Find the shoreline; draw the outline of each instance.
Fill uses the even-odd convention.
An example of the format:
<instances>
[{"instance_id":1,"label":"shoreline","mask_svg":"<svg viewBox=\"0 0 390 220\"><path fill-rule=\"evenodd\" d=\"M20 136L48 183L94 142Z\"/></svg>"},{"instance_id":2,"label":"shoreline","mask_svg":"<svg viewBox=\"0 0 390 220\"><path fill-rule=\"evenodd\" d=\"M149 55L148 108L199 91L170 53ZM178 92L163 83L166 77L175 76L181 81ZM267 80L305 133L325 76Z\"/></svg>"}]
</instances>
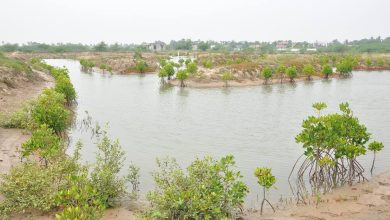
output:
<instances>
[{"instance_id":1,"label":"shoreline","mask_svg":"<svg viewBox=\"0 0 390 220\"><path fill-rule=\"evenodd\" d=\"M289 78L285 77L281 83L279 78L270 79L266 85L264 79L256 79L254 80L246 79L238 81L239 80L233 80L229 81L227 87L224 81L218 80L210 80L206 82L205 81L201 82L194 80L190 79L185 81L185 87L194 88L221 88L238 87L262 86L269 86L279 84L294 84L298 82L310 82L322 80L328 80L342 78L338 74L330 76L328 79L317 75L311 76L311 80L307 80L307 76L300 76L296 78L291 82ZM166 82L173 86L180 86L180 81L176 79L171 80Z\"/></svg>"},{"instance_id":2,"label":"shoreline","mask_svg":"<svg viewBox=\"0 0 390 220\"><path fill-rule=\"evenodd\" d=\"M246 219L252 220L259 219L272 219L295 220L302 220L306 219L315 220L341 220L348 219L361 220L372 219L374 215L376 220L386 220L390 219L390 169L381 173L375 175L368 181L338 188L331 192L324 195L321 195L319 199L314 197L310 199L309 204L304 205L302 204L295 205L291 204L284 205L279 203L280 204L274 204L280 206L274 214L271 209L265 209L265 214L261 217L258 211L252 212L243 218Z\"/></svg>"}]
</instances>

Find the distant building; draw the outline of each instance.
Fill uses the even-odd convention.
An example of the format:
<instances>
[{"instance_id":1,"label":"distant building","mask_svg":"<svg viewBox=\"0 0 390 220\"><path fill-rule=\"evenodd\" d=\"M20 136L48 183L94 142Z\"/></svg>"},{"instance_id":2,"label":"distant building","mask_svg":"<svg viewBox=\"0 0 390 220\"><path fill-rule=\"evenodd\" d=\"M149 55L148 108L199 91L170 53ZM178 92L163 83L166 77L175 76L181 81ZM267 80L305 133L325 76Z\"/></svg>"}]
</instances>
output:
<instances>
[{"instance_id":1,"label":"distant building","mask_svg":"<svg viewBox=\"0 0 390 220\"><path fill-rule=\"evenodd\" d=\"M166 49L166 45L165 43L160 41L156 41L156 42L148 44L148 49L154 52L165 51Z\"/></svg>"},{"instance_id":2,"label":"distant building","mask_svg":"<svg viewBox=\"0 0 390 220\"><path fill-rule=\"evenodd\" d=\"M192 49L193 51L197 51L198 49L198 45L194 44L196 45L192 45Z\"/></svg>"},{"instance_id":3,"label":"distant building","mask_svg":"<svg viewBox=\"0 0 390 220\"><path fill-rule=\"evenodd\" d=\"M282 51L286 50L288 46L289 42L287 41L278 41L277 40L276 45L277 50Z\"/></svg>"}]
</instances>

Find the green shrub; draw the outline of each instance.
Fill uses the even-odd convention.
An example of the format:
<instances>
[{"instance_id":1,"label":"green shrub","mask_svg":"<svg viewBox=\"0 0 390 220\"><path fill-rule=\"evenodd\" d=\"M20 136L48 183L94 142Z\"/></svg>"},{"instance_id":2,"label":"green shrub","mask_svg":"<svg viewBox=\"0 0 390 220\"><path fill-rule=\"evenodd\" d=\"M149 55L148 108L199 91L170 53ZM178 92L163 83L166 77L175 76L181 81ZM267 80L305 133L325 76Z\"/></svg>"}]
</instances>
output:
<instances>
[{"instance_id":1,"label":"green shrub","mask_svg":"<svg viewBox=\"0 0 390 220\"><path fill-rule=\"evenodd\" d=\"M254 174L258 181L258 183L262 188L263 186L263 199L261 203L261 209L260 214L264 213L263 212L263 207L265 202L267 202L272 208L275 213L275 210L271 203L266 198L266 191L267 191L275 184L276 180L275 176L273 176L270 168L266 168L266 167L261 168L257 167L255 170Z\"/></svg>"},{"instance_id":2,"label":"green shrub","mask_svg":"<svg viewBox=\"0 0 390 220\"><path fill-rule=\"evenodd\" d=\"M305 64L307 65L304 65L303 69L303 73L306 75L308 80L311 80L311 77L315 74L315 70L314 66L310 64Z\"/></svg>"},{"instance_id":3,"label":"green shrub","mask_svg":"<svg viewBox=\"0 0 390 220\"><path fill-rule=\"evenodd\" d=\"M76 175L71 175L67 178L68 180L68 185L62 190L57 194L56 203L59 207L63 209L62 211L56 214L56 219L59 220L77 219L81 220L98 219L102 217L105 206L102 198L101 198L99 193L92 183L88 178L88 170L83 170Z\"/></svg>"},{"instance_id":4,"label":"green shrub","mask_svg":"<svg viewBox=\"0 0 390 220\"><path fill-rule=\"evenodd\" d=\"M262 71L262 76L263 76L265 80L265 84L267 84L269 79L272 77L273 73L273 72L272 68L269 67L265 67Z\"/></svg>"},{"instance_id":5,"label":"green shrub","mask_svg":"<svg viewBox=\"0 0 390 220\"><path fill-rule=\"evenodd\" d=\"M25 129L30 128L28 129L35 127L31 114L35 106L35 101L31 101L26 103L21 108L12 113L8 115L9 114L0 115L0 125L1 127L10 128L21 128Z\"/></svg>"},{"instance_id":6,"label":"green shrub","mask_svg":"<svg viewBox=\"0 0 390 220\"><path fill-rule=\"evenodd\" d=\"M70 79L65 76L58 76L56 80L55 89L55 91L64 95L67 103L69 106L76 98L76 92L74 88L72 83L71 83Z\"/></svg>"},{"instance_id":7,"label":"green shrub","mask_svg":"<svg viewBox=\"0 0 390 220\"><path fill-rule=\"evenodd\" d=\"M186 66L187 69L190 74L194 74L196 73L198 68L196 63L191 62L190 64L189 62Z\"/></svg>"},{"instance_id":8,"label":"green shrub","mask_svg":"<svg viewBox=\"0 0 390 220\"><path fill-rule=\"evenodd\" d=\"M98 150L96 157L96 162L93 170L91 174L92 183L96 188L103 199L106 206L114 206L118 199L124 196L126 192L126 186L127 178L119 175L123 165L125 159L124 154L125 154L120 145L118 141L114 141L110 140L106 133L107 132L103 132L102 137L100 137L97 146Z\"/></svg>"},{"instance_id":9,"label":"green shrub","mask_svg":"<svg viewBox=\"0 0 390 220\"><path fill-rule=\"evenodd\" d=\"M189 74L187 70L185 69L183 70L179 70L176 75L176 78L180 80L180 86L183 87L185 86L184 82L189 76Z\"/></svg>"},{"instance_id":10,"label":"green shrub","mask_svg":"<svg viewBox=\"0 0 390 220\"><path fill-rule=\"evenodd\" d=\"M35 209L41 211L48 211L54 207L55 207L55 198L57 193L56 176L56 172L53 172L53 167L45 168L37 163L31 162L24 162L19 166L13 167L8 174L2 176L2 181L0 185L0 192L4 198L0 205L1 214L15 213L27 210Z\"/></svg>"},{"instance_id":11,"label":"green shrub","mask_svg":"<svg viewBox=\"0 0 390 220\"><path fill-rule=\"evenodd\" d=\"M23 157L27 157L33 153L36 152L46 161L47 164L48 159L56 155L60 152L62 146L59 137L54 134L54 130L48 127L47 125L43 124L37 130L33 131L31 138L24 143L22 145L22 155Z\"/></svg>"},{"instance_id":12,"label":"green shrub","mask_svg":"<svg viewBox=\"0 0 390 220\"><path fill-rule=\"evenodd\" d=\"M66 76L64 77L69 78L69 73L68 69L64 68L56 67L54 67L50 69L50 74L57 80L58 77Z\"/></svg>"},{"instance_id":13,"label":"green shrub","mask_svg":"<svg viewBox=\"0 0 390 220\"><path fill-rule=\"evenodd\" d=\"M46 89L38 98L35 106L32 112L32 117L35 123L39 125L45 124L54 130L56 134L58 134L65 130L67 127L68 122L70 113L64 106L65 98L63 94L57 92L53 89Z\"/></svg>"},{"instance_id":14,"label":"green shrub","mask_svg":"<svg viewBox=\"0 0 390 220\"><path fill-rule=\"evenodd\" d=\"M346 75L352 72L353 68L353 63L350 61L346 59L345 59L341 61L336 65L337 72L338 72L343 75Z\"/></svg>"},{"instance_id":15,"label":"green shrub","mask_svg":"<svg viewBox=\"0 0 390 220\"><path fill-rule=\"evenodd\" d=\"M221 77L221 78L225 83L225 87L228 87L228 81L233 80L234 77L232 73L227 71L223 73Z\"/></svg>"},{"instance_id":16,"label":"green shrub","mask_svg":"<svg viewBox=\"0 0 390 220\"><path fill-rule=\"evenodd\" d=\"M328 64L324 65L322 68L322 72L325 76L326 79L330 78L329 77L333 72L332 67Z\"/></svg>"},{"instance_id":17,"label":"green shrub","mask_svg":"<svg viewBox=\"0 0 390 220\"><path fill-rule=\"evenodd\" d=\"M141 60L140 60L136 62L136 67L135 65L136 70L140 73L144 73L147 67L147 65L145 61Z\"/></svg>"},{"instance_id":18,"label":"green shrub","mask_svg":"<svg viewBox=\"0 0 390 220\"><path fill-rule=\"evenodd\" d=\"M209 69L213 67L213 63L212 60L208 60L210 59L203 61L202 64L205 68L209 68Z\"/></svg>"},{"instance_id":19,"label":"green shrub","mask_svg":"<svg viewBox=\"0 0 390 220\"><path fill-rule=\"evenodd\" d=\"M294 80L297 76L297 70L295 66L290 66L292 67L288 67L286 70L286 74L288 78L289 77L291 82L295 81Z\"/></svg>"},{"instance_id":20,"label":"green shrub","mask_svg":"<svg viewBox=\"0 0 390 220\"><path fill-rule=\"evenodd\" d=\"M147 197L151 204L150 210L145 213L149 218L156 219L218 219L233 218L242 204L248 190L247 186L242 181L241 173L231 168L235 165L234 157L229 155L220 159L219 161L215 160L210 157L206 157L202 159L196 159L187 169L187 174L180 168L174 159L160 160L156 160L159 170L153 173L156 189L148 193Z\"/></svg>"}]
</instances>

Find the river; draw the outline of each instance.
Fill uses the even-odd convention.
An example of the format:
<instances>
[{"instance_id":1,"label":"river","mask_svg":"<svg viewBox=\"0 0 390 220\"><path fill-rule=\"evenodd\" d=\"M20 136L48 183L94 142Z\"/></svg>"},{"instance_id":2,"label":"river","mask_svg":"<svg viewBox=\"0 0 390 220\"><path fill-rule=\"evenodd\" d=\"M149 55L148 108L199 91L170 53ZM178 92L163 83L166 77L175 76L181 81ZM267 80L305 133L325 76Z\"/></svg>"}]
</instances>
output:
<instances>
[{"instance_id":1,"label":"river","mask_svg":"<svg viewBox=\"0 0 390 220\"><path fill-rule=\"evenodd\" d=\"M126 166L131 161L141 168L141 190L143 194L154 187L150 172L156 169L155 158L168 156L175 157L184 168L194 159L208 154L218 159L224 155L231 154L235 156L237 166L251 190L246 200L250 207L255 204L256 197L260 192L253 172L256 166L270 166L277 179L276 189L270 190L274 200L282 195L286 196L290 195L287 179L289 173L296 159L303 153L303 148L293 140L301 129L301 123L307 116L315 113L310 105L315 102L322 101L328 104L327 112L338 111L338 103L348 101L355 114L367 127L373 138L384 143L385 149L377 155L376 166L376 173L390 168L390 72L354 72L352 78L344 79L337 79L249 87L231 88L216 88L204 89L171 87L162 89L159 78L154 74L138 75L115 75L108 73L85 73L81 71L78 61L68 60L45 60L50 65L67 67L70 72L70 77L78 94L76 113L78 121L86 117L85 111L102 124L109 122L109 135L119 139L127 157ZM69 132L73 141L80 139L85 143L81 154L84 161L94 162L96 147L90 140L90 135L74 128ZM373 155L369 153L360 160L368 172Z\"/></svg>"}]
</instances>

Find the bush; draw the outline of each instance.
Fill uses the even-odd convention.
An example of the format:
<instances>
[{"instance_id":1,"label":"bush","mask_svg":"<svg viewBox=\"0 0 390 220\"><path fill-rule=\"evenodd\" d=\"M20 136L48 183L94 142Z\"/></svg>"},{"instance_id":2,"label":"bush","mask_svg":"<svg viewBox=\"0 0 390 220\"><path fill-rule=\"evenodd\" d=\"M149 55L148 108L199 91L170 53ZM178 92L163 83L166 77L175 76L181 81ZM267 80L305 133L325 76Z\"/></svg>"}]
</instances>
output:
<instances>
[{"instance_id":1,"label":"bush","mask_svg":"<svg viewBox=\"0 0 390 220\"><path fill-rule=\"evenodd\" d=\"M353 63L350 61L346 59L343 60L336 65L337 71L342 74L345 75L346 75L352 72L353 67Z\"/></svg>"},{"instance_id":2,"label":"bush","mask_svg":"<svg viewBox=\"0 0 390 220\"><path fill-rule=\"evenodd\" d=\"M205 68L209 68L209 69L213 67L213 62L210 60L206 60L202 62L202 63Z\"/></svg>"},{"instance_id":3,"label":"bush","mask_svg":"<svg viewBox=\"0 0 390 220\"><path fill-rule=\"evenodd\" d=\"M315 69L311 64L308 64L304 65L303 69L303 73L306 75L308 80L311 80L311 78L314 74L315 73Z\"/></svg>"},{"instance_id":4,"label":"bush","mask_svg":"<svg viewBox=\"0 0 390 220\"><path fill-rule=\"evenodd\" d=\"M64 76L58 76L56 82L55 87L55 91L64 95L67 103L69 106L76 98L76 92L73 86L73 85L69 79L70 78L68 78Z\"/></svg>"},{"instance_id":5,"label":"bush","mask_svg":"<svg viewBox=\"0 0 390 220\"><path fill-rule=\"evenodd\" d=\"M286 74L290 79L291 82L295 81L294 80L297 76L297 70L295 66L290 66L292 67L288 67L286 70Z\"/></svg>"},{"instance_id":6,"label":"bush","mask_svg":"<svg viewBox=\"0 0 390 220\"><path fill-rule=\"evenodd\" d=\"M49 128L46 124L40 126L40 128L34 131L33 132L31 137L29 140L22 144L22 155L23 157L27 157L33 153L38 152L40 156L44 158L47 164L48 159L58 154L61 149L61 142L58 136L55 135L53 129Z\"/></svg>"},{"instance_id":7,"label":"bush","mask_svg":"<svg viewBox=\"0 0 390 220\"><path fill-rule=\"evenodd\" d=\"M20 211L35 209L41 211L48 211L54 207L55 207L55 200L58 185L56 185L57 181L56 174L52 166L45 168L34 162L25 162L19 166L13 167L10 172L2 177L2 181L0 185L0 192L5 199L0 203L0 209L2 214L7 214L13 212L22 212Z\"/></svg>"},{"instance_id":8,"label":"bush","mask_svg":"<svg viewBox=\"0 0 390 220\"><path fill-rule=\"evenodd\" d=\"M144 73L147 67L147 65L145 61L141 60L140 60L136 62L136 67L135 65L136 70L140 73Z\"/></svg>"},{"instance_id":9,"label":"bush","mask_svg":"<svg viewBox=\"0 0 390 220\"><path fill-rule=\"evenodd\" d=\"M114 206L117 199L118 199L125 195L126 191L126 184L127 180L126 177L120 177L119 174L122 168L125 159L124 154L125 154L120 145L118 141L111 141L107 135L105 131L104 131L97 145L98 150L96 157L96 163L91 175L92 182L98 191L106 206Z\"/></svg>"},{"instance_id":10,"label":"bush","mask_svg":"<svg viewBox=\"0 0 390 220\"><path fill-rule=\"evenodd\" d=\"M184 70L179 70L176 75L176 78L180 80L180 86L183 87L185 86L184 81L185 80L189 77L189 74L187 70L186 69Z\"/></svg>"},{"instance_id":11,"label":"bush","mask_svg":"<svg viewBox=\"0 0 390 220\"><path fill-rule=\"evenodd\" d=\"M265 67L262 71L262 76L263 76L265 80L265 84L267 84L269 79L271 78L273 74L273 70L269 67Z\"/></svg>"},{"instance_id":12,"label":"bush","mask_svg":"<svg viewBox=\"0 0 390 220\"><path fill-rule=\"evenodd\" d=\"M68 185L62 190L58 194L56 200L58 206L63 208L62 212L56 214L56 219L59 220L77 219L81 220L98 219L102 217L105 206L102 198L101 198L99 193L92 183L88 178L88 170L82 170L79 174L75 175L70 175L68 178Z\"/></svg>"},{"instance_id":13,"label":"bush","mask_svg":"<svg viewBox=\"0 0 390 220\"><path fill-rule=\"evenodd\" d=\"M232 73L227 71L223 73L221 77L222 80L225 81L225 87L228 87L228 81L233 80L234 77Z\"/></svg>"},{"instance_id":14,"label":"bush","mask_svg":"<svg viewBox=\"0 0 390 220\"><path fill-rule=\"evenodd\" d=\"M194 74L196 73L198 68L197 69L197 64L192 62L190 64L189 62L186 66L187 69L190 74Z\"/></svg>"},{"instance_id":15,"label":"bush","mask_svg":"<svg viewBox=\"0 0 390 220\"><path fill-rule=\"evenodd\" d=\"M34 108L35 104L36 103L32 101L24 104L23 107L17 110L11 114L9 115L0 115L0 125L1 127L10 128L23 128L23 129L35 127L31 114L31 113Z\"/></svg>"},{"instance_id":16,"label":"bush","mask_svg":"<svg viewBox=\"0 0 390 220\"><path fill-rule=\"evenodd\" d=\"M67 126L70 113L64 106L65 98L63 94L57 92L53 89L47 89L39 96L35 106L32 112L32 117L35 123L39 125L45 124L54 130L56 134L58 134L65 130Z\"/></svg>"},{"instance_id":17,"label":"bush","mask_svg":"<svg viewBox=\"0 0 390 220\"><path fill-rule=\"evenodd\" d=\"M324 65L322 68L322 73L326 76L324 77L328 79L329 78L329 74L330 76L333 72L332 67L328 64Z\"/></svg>"},{"instance_id":18,"label":"bush","mask_svg":"<svg viewBox=\"0 0 390 220\"><path fill-rule=\"evenodd\" d=\"M231 168L235 165L234 157L229 155L220 159L219 161L215 160L210 157L206 157L202 159L196 159L187 169L187 174L180 168L174 159L161 160L157 160L159 171L153 173L156 186L155 190L148 193L147 197L151 204L151 208L145 213L149 218L158 219L216 219L233 218L243 203L243 200L248 191L247 187L242 181L241 173Z\"/></svg>"}]
</instances>

